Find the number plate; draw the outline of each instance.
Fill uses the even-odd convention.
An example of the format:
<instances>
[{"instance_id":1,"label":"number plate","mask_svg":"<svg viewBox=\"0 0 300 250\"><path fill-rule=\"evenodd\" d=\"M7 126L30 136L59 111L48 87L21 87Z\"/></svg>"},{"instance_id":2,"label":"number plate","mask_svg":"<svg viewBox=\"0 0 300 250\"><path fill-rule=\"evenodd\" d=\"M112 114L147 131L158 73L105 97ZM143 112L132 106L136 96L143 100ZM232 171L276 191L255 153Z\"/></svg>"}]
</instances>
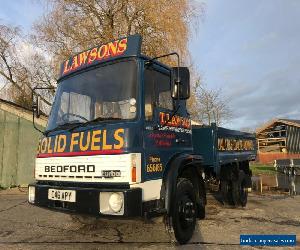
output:
<instances>
[{"instance_id":1,"label":"number plate","mask_svg":"<svg viewBox=\"0 0 300 250\"><path fill-rule=\"evenodd\" d=\"M48 189L48 199L53 200L65 201L70 202L76 202L76 191L74 190L62 190L52 189Z\"/></svg>"}]
</instances>

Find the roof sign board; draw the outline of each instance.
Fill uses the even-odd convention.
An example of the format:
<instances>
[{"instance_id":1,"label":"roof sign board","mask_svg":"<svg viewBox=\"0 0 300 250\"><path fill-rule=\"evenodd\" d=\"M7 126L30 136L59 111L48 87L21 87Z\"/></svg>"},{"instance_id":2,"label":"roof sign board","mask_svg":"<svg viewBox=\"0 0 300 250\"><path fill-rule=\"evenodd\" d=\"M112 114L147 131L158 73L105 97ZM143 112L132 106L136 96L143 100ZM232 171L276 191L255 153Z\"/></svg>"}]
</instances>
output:
<instances>
[{"instance_id":1,"label":"roof sign board","mask_svg":"<svg viewBox=\"0 0 300 250\"><path fill-rule=\"evenodd\" d=\"M61 64L60 77L65 76L82 69L92 66L96 65L103 62L118 58L132 56L136 56L140 55L141 49L141 35L133 35L127 37L118 39L95 47L79 53L71 57L67 60Z\"/></svg>"}]
</instances>

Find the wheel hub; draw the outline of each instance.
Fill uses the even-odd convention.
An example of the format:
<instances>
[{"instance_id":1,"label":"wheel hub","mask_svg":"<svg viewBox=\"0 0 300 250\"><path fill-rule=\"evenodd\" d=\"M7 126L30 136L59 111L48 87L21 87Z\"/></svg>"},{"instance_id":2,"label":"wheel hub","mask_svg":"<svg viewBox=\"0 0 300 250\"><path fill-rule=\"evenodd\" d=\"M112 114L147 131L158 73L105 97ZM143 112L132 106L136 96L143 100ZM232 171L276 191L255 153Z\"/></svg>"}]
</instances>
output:
<instances>
[{"instance_id":1,"label":"wheel hub","mask_svg":"<svg viewBox=\"0 0 300 250\"><path fill-rule=\"evenodd\" d=\"M179 207L179 212L180 220L183 224L187 226L192 223L193 223L195 216L195 210L194 203L189 199L184 199L186 200L182 201Z\"/></svg>"}]
</instances>

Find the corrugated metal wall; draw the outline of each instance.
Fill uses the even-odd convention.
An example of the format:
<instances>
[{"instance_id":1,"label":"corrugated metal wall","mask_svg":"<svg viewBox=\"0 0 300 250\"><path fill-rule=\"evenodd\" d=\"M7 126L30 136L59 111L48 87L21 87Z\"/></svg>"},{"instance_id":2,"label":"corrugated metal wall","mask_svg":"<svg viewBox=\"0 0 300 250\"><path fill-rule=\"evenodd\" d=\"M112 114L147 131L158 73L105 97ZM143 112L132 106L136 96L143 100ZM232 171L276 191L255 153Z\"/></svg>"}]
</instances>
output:
<instances>
[{"instance_id":1,"label":"corrugated metal wall","mask_svg":"<svg viewBox=\"0 0 300 250\"><path fill-rule=\"evenodd\" d=\"M300 128L292 126L287 126L287 149L289 153L300 153Z\"/></svg>"},{"instance_id":2,"label":"corrugated metal wall","mask_svg":"<svg viewBox=\"0 0 300 250\"><path fill-rule=\"evenodd\" d=\"M33 181L34 161L36 153L37 145L40 135L41 134L34 129L30 120L25 119L16 112L16 114L0 109L0 187L8 187L27 184Z\"/></svg>"}]
</instances>

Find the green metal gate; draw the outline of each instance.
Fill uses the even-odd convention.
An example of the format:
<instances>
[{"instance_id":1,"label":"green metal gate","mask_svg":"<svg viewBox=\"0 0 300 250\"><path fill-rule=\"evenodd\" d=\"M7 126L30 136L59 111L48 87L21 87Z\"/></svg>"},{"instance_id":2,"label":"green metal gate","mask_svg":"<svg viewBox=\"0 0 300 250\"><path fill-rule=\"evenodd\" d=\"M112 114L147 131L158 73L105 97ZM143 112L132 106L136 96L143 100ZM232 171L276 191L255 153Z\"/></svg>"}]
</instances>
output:
<instances>
[{"instance_id":1,"label":"green metal gate","mask_svg":"<svg viewBox=\"0 0 300 250\"><path fill-rule=\"evenodd\" d=\"M28 184L33 180L34 164L38 141L41 134L34 129L30 120L26 119L21 115L20 108L18 108L15 113L0 109L0 187L5 188L15 186ZM30 117L30 112L26 110L25 113L27 112L27 118Z\"/></svg>"}]
</instances>

